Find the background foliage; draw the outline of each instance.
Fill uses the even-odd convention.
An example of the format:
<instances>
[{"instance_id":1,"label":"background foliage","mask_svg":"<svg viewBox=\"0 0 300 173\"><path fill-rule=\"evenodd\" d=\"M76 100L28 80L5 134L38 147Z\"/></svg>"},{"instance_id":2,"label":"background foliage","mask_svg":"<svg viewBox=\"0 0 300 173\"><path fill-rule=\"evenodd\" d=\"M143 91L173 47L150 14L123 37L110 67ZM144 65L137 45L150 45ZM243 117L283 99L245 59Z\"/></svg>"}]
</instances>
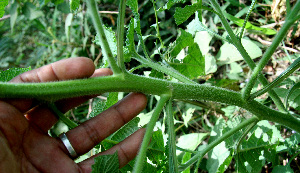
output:
<instances>
[{"instance_id":1,"label":"background foliage","mask_svg":"<svg viewBox=\"0 0 300 173\"><path fill-rule=\"evenodd\" d=\"M126 40L127 49L130 49L130 42L139 43L138 53L145 56L149 54L152 59L169 65L184 75L200 83L221 87L237 91L241 91L245 87L246 79L250 76L249 68L233 45L229 44L230 39L222 26L218 17L211 10L202 10L197 1L173 0L152 1L138 1L138 8L134 8L136 4L128 4L125 23L128 34L134 29L137 33L132 41ZM86 11L86 2L57 0L14 0L7 2L4 15L0 22L0 55L1 81L7 81L19 73L45 65L65 58L81 56L90 57L98 68L108 66L106 58L102 56L101 49L91 21ZM213 149L198 163L182 172L188 173L195 170L202 172L299 172L300 134L278 125L265 121L261 121L250 130L245 140L240 140L240 136L248 129L242 130ZM184 163L196 153L251 115L238 107L207 102L179 101L172 105L175 115L176 153L178 157L178 163ZM284 1L259 0L255 5L246 25L246 31L241 41L251 58L255 60L259 58L271 42L281 25L288 7ZM271 82L300 55L299 20L291 30L268 64L264 69L264 74ZM156 124L152 140L147 152L147 163L144 169L149 172L169 172L167 136L168 127L163 124L166 119L165 113ZM101 151L108 149L148 123L153 109L159 98L155 96L149 96L147 109L121 129L103 141L91 151L77 160L78 162ZM70 118L80 123L85 121L97 115L124 97L127 93L109 93L97 97L67 113ZM239 34L252 1L239 1L225 0L220 2L221 8L227 11L226 16L235 32ZM102 0L98 2L106 28L106 35L110 35L110 47L116 52L115 36L118 4L118 0ZM281 83L275 91L283 99L287 100L289 111L300 114L300 90L298 86L287 98L288 93L293 85L299 82L299 70ZM138 74L143 74L155 77L176 80L163 73L139 65L138 60L127 58L126 67ZM117 172L114 160L118 156L115 154L110 156L100 157L93 168L95 172ZM49 133L54 137L69 129L62 122L58 122ZM266 105L273 107L270 97L266 94L259 97L259 101ZM134 160L120 170L122 172L131 171L135 161ZM140 25L138 30L133 22L134 17ZM255 89L261 88L261 84L256 84ZM18 70L10 69L18 66ZM291 6L296 1L290 1Z\"/></svg>"}]
</instances>

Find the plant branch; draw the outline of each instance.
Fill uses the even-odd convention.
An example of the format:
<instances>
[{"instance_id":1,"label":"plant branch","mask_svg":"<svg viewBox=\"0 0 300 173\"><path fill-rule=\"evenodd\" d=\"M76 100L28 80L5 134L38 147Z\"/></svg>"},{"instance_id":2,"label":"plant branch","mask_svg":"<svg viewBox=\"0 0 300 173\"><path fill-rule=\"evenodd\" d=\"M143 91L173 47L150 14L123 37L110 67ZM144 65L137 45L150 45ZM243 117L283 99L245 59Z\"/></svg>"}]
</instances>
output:
<instances>
[{"instance_id":1,"label":"plant branch","mask_svg":"<svg viewBox=\"0 0 300 173\"><path fill-rule=\"evenodd\" d=\"M168 136L168 144L167 144L169 149L168 154L169 152L169 172L176 173L178 173L178 166L176 152L176 138L174 124L173 114L172 105L172 100L170 99L167 105L167 109L166 110L167 114L167 118Z\"/></svg>"},{"instance_id":2,"label":"plant branch","mask_svg":"<svg viewBox=\"0 0 300 173\"><path fill-rule=\"evenodd\" d=\"M141 145L140 150L137 156L135 165L133 171L134 173L138 173L143 172L143 166L145 161L146 163L146 154L147 148L150 142L150 138L151 139L154 127L164 106L169 99L171 97L168 95L162 95L159 100L154 111L150 120L150 121L147 126L145 135L144 136L143 141Z\"/></svg>"},{"instance_id":3,"label":"plant branch","mask_svg":"<svg viewBox=\"0 0 300 173\"><path fill-rule=\"evenodd\" d=\"M48 103L48 107L56 114L54 115L57 115L59 119L65 123L69 128L70 129L72 129L78 126L76 123L69 119L60 111L58 109L54 103L50 103L49 105Z\"/></svg>"},{"instance_id":4,"label":"plant branch","mask_svg":"<svg viewBox=\"0 0 300 173\"><path fill-rule=\"evenodd\" d=\"M219 15L219 17L224 27L228 33L234 46L235 46L242 56L252 71L256 66L256 65L244 48L240 41L233 32L233 30L231 29L229 24L224 16L223 12L220 7L216 0L210 0L211 3L215 10ZM285 112L286 110L283 104L277 94L272 90L270 90L269 93L270 96L280 111ZM259 80L264 86L268 84L268 82L266 78L264 76L260 75L258 77Z\"/></svg>"},{"instance_id":5,"label":"plant branch","mask_svg":"<svg viewBox=\"0 0 300 173\"><path fill-rule=\"evenodd\" d=\"M180 171L184 171L186 169L199 159L202 159L204 155L216 146L223 141L224 141L232 135L234 134L241 129L253 123L253 122L257 122L259 120L258 118L254 116L246 120L239 124L235 127L231 129L231 130L227 132L223 135L215 140L206 147L206 148L195 155L188 161L184 164L179 167L180 169Z\"/></svg>"},{"instance_id":6,"label":"plant branch","mask_svg":"<svg viewBox=\"0 0 300 173\"><path fill-rule=\"evenodd\" d=\"M115 73L113 74L118 74L122 73L121 69L118 66L114 58L108 43L103 27L103 23L98 12L98 9L95 0L87 0L86 3L92 18L94 26L96 30L100 37L100 42L103 54L107 57L112 70Z\"/></svg>"},{"instance_id":7,"label":"plant branch","mask_svg":"<svg viewBox=\"0 0 300 173\"><path fill-rule=\"evenodd\" d=\"M275 51L276 49L284 38L292 25L293 25L295 21L295 17L300 10L300 1L297 1L297 2L293 9L286 19L285 22L278 33L277 34L271 44L263 55L257 66L255 67L247 85L246 86L244 91L244 95L245 99L248 99L250 95L252 89L255 84L257 78Z\"/></svg>"},{"instance_id":8,"label":"plant branch","mask_svg":"<svg viewBox=\"0 0 300 173\"><path fill-rule=\"evenodd\" d=\"M126 73L125 74L102 77L99 77L87 79L80 79L67 81L40 83L0 83L0 98L34 98L47 101L55 101L59 99L76 97L90 95L98 95L107 92L141 92L146 94L161 95L165 94L172 95L172 99L182 99L201 100L218 102L238 106L247 110L261 119L272 121L283 125L300 132L300 120L289 114L280 112L267 107L254 100L248 102L243 99L241 94L237 92L217 87L195 84L187 84L174 82Z\"/></svg>"},{"instance_id":9,"label":"plant branch","mask_svg":"<svg viewBox=\"0 0 300 173\"><path fill-rule=\"evenodd\" d=\"M117 24L117 59L118 65L124 73L126 71L124 61L123 49L124 41L124 26L125 14L126 4L126 0L121 0L119 6L119 12Z\"/></svg>"}]
</instances>

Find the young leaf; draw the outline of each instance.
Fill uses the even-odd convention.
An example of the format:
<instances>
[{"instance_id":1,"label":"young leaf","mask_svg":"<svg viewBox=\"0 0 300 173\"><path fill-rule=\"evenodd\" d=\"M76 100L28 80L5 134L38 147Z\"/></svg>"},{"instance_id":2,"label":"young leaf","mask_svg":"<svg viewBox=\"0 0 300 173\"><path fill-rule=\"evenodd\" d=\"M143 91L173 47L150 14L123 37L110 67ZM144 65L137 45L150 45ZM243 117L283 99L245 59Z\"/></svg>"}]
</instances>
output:
<instances>
[{"instance_id":1,"label":"young leaf","mask_svg":"<svg viewBox=\"0 0 300 173\"><path fill-rule=\"evenodd\" d=\"M11 68L7 70L3 71L0 71L0 81L3 82L7 82L9 81L18 75L27 71L31 70L31 67L27 67L29 68Z\"/></svg>"},{"instance_id":2,"label":"young leaf","mask_svg":"<svg viewBox=\"0 0 300 173\"><path fill-rule=\"evenodd\" d=\"M176 24L179 25L183 23L185 21L192 15L200 8L201 8L201 4L200 3L196 3L192 5L188 5L183 8L179 7L178 6L175 10L175 12L174 16Z\"/></svg>"},{"instance_id":3,"label":"young leaf","mask_svg":"<svg viewBox=\"0 0 300 173\"><path fill-rule=\"evenodd\" d=\"M93 160L96 162L92 165L92 173L118 173L119 171L119 163L117 150L114 154L110 155L101 155L97 157Z\"/></svg>"},{"instance_id":4,"label":"young leaf","mask_svg":"<svg viewBox=\"0 0 300 173\"><path fill-rule=\"evenodd\" d=\"M202 75L205 75L205 60L203 56L197 43L193 43L188 49L188 55L183 59L182 63L178 63L172 64L170 65L177 70L182 74L192 79Z\"/></svg>"},{"instance_id":5,"label":"young leaf","mask_svg":"<svg viewBox=\"0 0 300 173\"><path fill-rule=\"evenodd\" d=\"M161 163L164 159L165 157L164 152L165 154L165 149L164 144L163 135L161 130L156 130L158 131L153 132L152 139L151 137L151 142L148 147L147 153L146 154L148 158L152 163L157 164Z\"/></svg>"},{"instance_id":6,"label":"young leaf","mask_svg":"<svg viewBox=\"0 0 300 173\"><path fill-rule=\"evenodd\" d=\"M92 118L98 115L105 110L106 102L102 100L101 100L97 102L96 102L94 106L93 105L92 110L90 114L89 115L90 118Z\"/></svg>"},{"instance_id":7,"label":"young leaf","mask_svg":"<svg viewBox=\"0 0 300 173\"><path fill-rule=\"evenodd\" d=\"M172 57L176 57L180 52L182 49L193 44L194 42L194 40L192 34L191 34L187 32L182 29L179 30L179 35L175 42L175 46L172 50L170 54Z\"/></svg>"},{"instance_id":8,"label":"young leaf","mask_svg":"<svg viewBox=\"0 0 300 173\"><path fill-rule=\"evenodd\" d=\"M227 43L226 43L221 46L220 50L217 55L218 64L229 64L236 61L243 60L243 58L239 52L234 45ZM251 58L254 59L260 57L262 54L262 52L260 48L252 41L247 39L243 39L241 40L242 44Z\"/></svg>"},{"instance_id":9,"label":"young leaf","mask_svg":"<svg viewBox=\"0 0 300 173\"><path fill-rule=\"evenodd\" d=\"M106 109L107 109L118 102L118 92L112 92L110 93L109 94L109 95L107 99L106 105Z\"/></svg>"},{"instance_id":10,"label":"young leaf","mask_svg":"<svg viewBox=\"0 0 300 173\"><path fill-rule=\"evenodd\" d=\"M72 13L76 12L80 4L80 0L71 0L69 1L70 5L70 6Z\"/></svg>"},{"instance_id":11,"label":"young leaf","mask_svg":"<svg viewBox=\"0 0 300 173\"><path fill-rule=\"evenodd\" d=\"M17 1L15 1L11 6L9 11L11 18L10 16L10 20L11 32L13 33L14 26L18 15L18 8L19 6Z\"/></svg>"},{"instance_id":12,"label":"young leaf","mask_svg":"<svg viewBox=\"0 0 300 173\"><path fill-rule=\"evenodd\" d=\"M285 106L288 110L288 101L293 92L297 89L300 88L300 82L297 83L290 88L287 95L286 94L285 101Z\"/></svg>"},{"instance_id":13,"label":"young leaf","mask_svg":"<svg viewBox=\"0 0 300 173\"><path fill-rule=\"evenodd\" d=\"M111 28L104 26L104 32L106 36L108 43L112 53L112 55L114 58L117 54L117 43L115 35L115 33ZM103 46L99 35L97 34L94 41L97 45L101 46L103 52L105 52L105 49L103 49ZM106 53L103 53L104 57L103 61L106 62L108 58L107 56L106 58Z\"/></svg>"},{"instance_id":14,"label":"young leaf","mask_svg":"<svg viewBox=\"0 0 300 173\"><path fill-rule=\"evenodd\" d=\"M4 10L7 5L8 5L9 1L10 0L4 0L0 1L0 18L3 16L5 11Z\"/></svg>"},{"instance_id":15,"label":"young leaf","mask_svg":"<svg viewBox=\"0 0 300 173\"><path fill-rule=\"evenodd\" d=\"M136 131L139 129L138 122L139 124L140 118L137 117L133 119L126 124L124 126L108 137L103 141L101 143L104 147L106 150L112 147L116 144L122 141L126 138L131 135Z\"/></svg>"}]
</instances>

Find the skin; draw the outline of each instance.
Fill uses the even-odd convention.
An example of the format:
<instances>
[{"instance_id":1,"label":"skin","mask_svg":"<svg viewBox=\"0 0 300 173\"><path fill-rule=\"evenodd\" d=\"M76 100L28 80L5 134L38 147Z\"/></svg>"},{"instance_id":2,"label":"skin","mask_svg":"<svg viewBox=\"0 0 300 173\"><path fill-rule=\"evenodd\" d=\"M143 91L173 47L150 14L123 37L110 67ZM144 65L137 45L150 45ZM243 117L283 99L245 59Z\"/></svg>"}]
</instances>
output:
<instances>
[{"instance_id":1,"label":"skin","mask_svg":"<svg viewBox=\"0 0 300 173\"><path fill-rule=\"evenodd\" d=\"M57 121L56 116L44 105L30 99L8 99L0 101L0 172L28 172L33 173L37 172L56 173L91 172L91 166L94 162L93 157L79 163L78 164L73 161L64 145L59 138L53 138L48 135L48 131ZM145 108L147 101L145 95L138 93L132 93L119 102L99 115L71 130L66 133L68 139L79 156L87 152L108 136L117 130L137 115L141 111ZM108 69L99 69L95 70L93 62L86 58L79 57L59 61L49 65L22 74L9 81L14 83L27 82L44 82L73 79L112 75L112 71ZM144 129L140 129L123 141L106 151L99 154L113 154L117 149L120 167L125 165L136 156L144 134ZM57 106L63 113L81 104L91 97L80 97L56 102Z\"/></svg>"}]
</instances>

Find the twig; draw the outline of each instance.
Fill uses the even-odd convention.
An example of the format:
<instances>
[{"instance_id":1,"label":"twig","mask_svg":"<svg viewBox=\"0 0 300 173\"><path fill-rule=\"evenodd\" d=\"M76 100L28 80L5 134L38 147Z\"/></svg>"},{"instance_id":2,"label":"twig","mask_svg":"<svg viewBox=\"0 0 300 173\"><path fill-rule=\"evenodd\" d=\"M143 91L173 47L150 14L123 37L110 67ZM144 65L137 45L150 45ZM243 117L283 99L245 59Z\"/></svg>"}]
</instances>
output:
<instances>
[{"instance_id":1,"label":"twig","mask_svg":"<svg viewBox=\"0 0 300 173\"><path fill-rule=\"evenodd\" d=\"M0 17L0 21L3 21L10 18L12 16L8 15L3 16L1 19Z\"/></svg>"},{"instance_id":2,"label":"twig","mask_svg":"<svg viewBox=\"0 0 300 173\"><path fill-rule=\"evenodd\" d=\"M300 53L300 51L296 49L291 48L286 46L278 46L289 51L296 53ZM271 45L272 43L272 42L261 39L263 38L257 37L257 40L263 44L266 45Z\"/></svg>"}]
</instances>

